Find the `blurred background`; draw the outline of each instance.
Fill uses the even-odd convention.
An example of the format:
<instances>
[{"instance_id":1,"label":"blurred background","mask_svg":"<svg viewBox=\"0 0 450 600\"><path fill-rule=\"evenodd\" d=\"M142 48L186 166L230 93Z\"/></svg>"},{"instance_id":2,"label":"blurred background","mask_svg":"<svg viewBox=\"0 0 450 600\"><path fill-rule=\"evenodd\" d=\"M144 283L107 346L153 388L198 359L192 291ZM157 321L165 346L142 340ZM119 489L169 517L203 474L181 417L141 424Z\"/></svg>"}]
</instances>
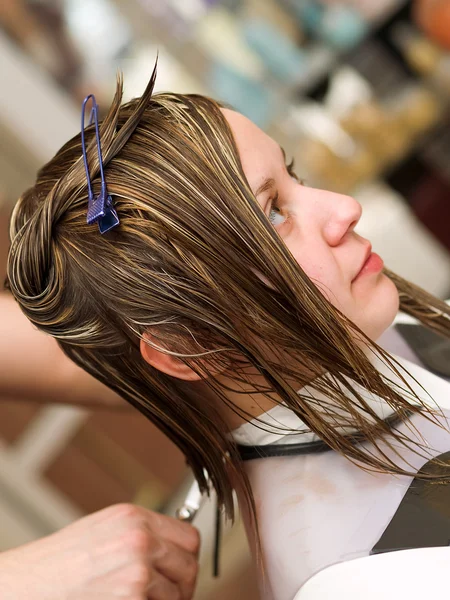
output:
<instances>
[{"instance_id":1,"label":"blurred background","mask_svg":"<svg viewBox=\"0 0 450 600\"><path fill-rule=\"evenodd\" d=\"M3 279L8 242L7 221L14 201L34 179L36 171L68 139L79 130L79 110L83 96L94 92L101 107L110 105L118 68L124 72L126 100L142 93L159 50L158 90L206 93L228 103L252 119L284 146L289 157L294 156L298 174L310 185L354 195L363 205L363 215L357 231L369 239L388 267L443 299L450 296L450 0L58 0L1 0L0 9L0 275ZM130 501L172 514L191 480L182 456L162 434L141 416L102 409L87 411L74 407L13 402L0 400L0 551L54 531L82 515L117 502ZM255 579L241 524L225 530L222 543L221 576L217 581L210 576L214 524L213 507L208 504L198 519L204 542L197 599L257 598Z\"/></svg>"}]
</instances>

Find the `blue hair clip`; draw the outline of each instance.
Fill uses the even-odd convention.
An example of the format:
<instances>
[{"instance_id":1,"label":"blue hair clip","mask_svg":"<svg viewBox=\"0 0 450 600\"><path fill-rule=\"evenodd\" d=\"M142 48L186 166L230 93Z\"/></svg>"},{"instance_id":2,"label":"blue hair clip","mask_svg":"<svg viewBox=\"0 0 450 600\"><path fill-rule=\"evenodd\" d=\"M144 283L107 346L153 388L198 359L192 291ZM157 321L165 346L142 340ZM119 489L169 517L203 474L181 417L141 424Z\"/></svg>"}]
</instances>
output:
<instances>
[{"instance_id":1,"label":"blue hair clip","mask_svg":"<svg viewBox=\"0 0 450 600\"><path fill-rule=\"evenodd\" d=\"M90 94L84 100L82 105L81 120L81 140L84 164L86 173L88 189L88 200L87 223L90 224L97 222L101 234L103 234L119 224L119 219L113 204L113 200L111 196L108 192L104 175L98 121L98 107L94 95ZM101 181L101 190L97 197L95 197L92 188L87 159L84 131L85 127L85 107L90 98L93 104L89 121L89 126L94 119Z\"/></svg>"}]
</instances>

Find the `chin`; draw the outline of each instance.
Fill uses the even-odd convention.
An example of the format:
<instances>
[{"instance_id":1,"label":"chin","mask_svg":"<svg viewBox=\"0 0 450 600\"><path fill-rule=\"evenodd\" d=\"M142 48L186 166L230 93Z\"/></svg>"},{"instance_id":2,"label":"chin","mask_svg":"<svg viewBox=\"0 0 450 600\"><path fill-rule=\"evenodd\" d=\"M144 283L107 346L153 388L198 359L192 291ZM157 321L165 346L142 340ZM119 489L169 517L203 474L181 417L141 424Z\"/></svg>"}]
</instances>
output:
<instances>
[{"instance_id":1,"label":"chin","mask_svg":"<svg viewBox=\"0 0 450 600\"><path fill-rule=\"evenodd\" d=\"M400 304L399 294L395 285L389 277L383 275L378 287L377 294L373 300L372 309L369 313L372 313L372 323L368 326L371 330L368 335L374 340L378 339L392 324L398 312Z\"/></svg>"}]
</instances>

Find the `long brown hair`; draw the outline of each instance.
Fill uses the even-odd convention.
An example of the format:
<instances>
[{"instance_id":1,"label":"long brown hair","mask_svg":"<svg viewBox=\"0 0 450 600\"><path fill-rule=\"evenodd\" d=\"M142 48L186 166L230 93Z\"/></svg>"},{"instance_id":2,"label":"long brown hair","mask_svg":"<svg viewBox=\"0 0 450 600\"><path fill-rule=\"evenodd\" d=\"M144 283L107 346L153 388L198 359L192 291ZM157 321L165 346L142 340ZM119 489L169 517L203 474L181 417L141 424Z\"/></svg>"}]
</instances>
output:
<instances>
[{"instance_id":1,"label":"long brown hair","mask_svg":"<svg viewBox=\"0 0 450 600\"><path fill-rule=\"evenodd\" d=\"M162 93L152 95L156 70L142 96L121 106L122 84L120 76L115 97L100 129L106 180L120 218L120 226L101 236L96 225L86 224L87 188L79 134L69 141L39 173L36 184L20 198L12 214L8 285L27 317L39 328L55 337L66 354L77 364L116 391L152 421L183 451L203 490L206 486L203 469L208 472L220 503L233 518L232 481L239 483L253 511L251 490L220 409L220 401L229 404L224 387L213 378L217 368L231 370L236 387L247 381L246 368L251 364L267 382L256 391L285 403L330 447L366 468L393 473L410 473L382 453L367 453L363 445L352 444L339 428L352 425L377 447L381 435L408 446L412 441L379 418L355 389L352 400L337 384L348 388L348 379L384 399L401 419L420 411L432 420L435 414L411 391L410 399L375 368L364 351L354 342L357 336L403 380L400 364L367 336L328 301L305 274L262 212L245 178L233 137L218 103L205 96ZM450 309L445 303L385 269L400 293L401 309L439 333L450 336ZM146 331L162 346L197 371L217 401L205 397L196 383L180 381L149 366L140 355L140 339ZM319 407L287 383L307 372L316 376L308 385L328 395L332 403ZM93 127L87 129L89 165L95 192L99 191L98 163ZM242 408L231 407L244 417L250 418ZM327 371L331 378L317 377Z\"/></svg>"}]
</instances>

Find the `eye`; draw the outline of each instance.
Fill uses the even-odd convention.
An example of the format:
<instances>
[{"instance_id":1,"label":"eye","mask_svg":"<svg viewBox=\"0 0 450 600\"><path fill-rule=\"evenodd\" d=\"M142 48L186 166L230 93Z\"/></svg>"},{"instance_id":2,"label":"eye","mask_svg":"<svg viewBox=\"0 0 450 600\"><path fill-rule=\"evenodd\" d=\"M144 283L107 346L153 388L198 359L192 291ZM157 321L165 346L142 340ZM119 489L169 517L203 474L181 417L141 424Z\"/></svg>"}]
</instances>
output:
<instances>
[{"instance_id":1,"label":"eye","mask_svg":"<svg viewBox=\"0 0 450 600\"><path fill-rule=\"evenodd\" d=\"M286 221L287 217L282 214L280 209L278 203L279 198L278 193L272 201L271 208L269 214L269 220L272 225L276 227L282 224Z\"/></svg>"},{"instance_id":2,"label":"eye","mask_svg":"<svg viewBox=\"0 0 450 600\"><path fill-rule=\"evenodd\" d=\"M276 227L281 225L287 221L288 217L282 213L282 209L278 206L279 197L278 192L271 203L271 206L269 214L269 220L272 225ZM297 175L294 170L294 159L292 159L290 163L286 166L286 170L289 176L295 180L299 185L304 185L304 180Z\"/></svg>"}]
</instances>

